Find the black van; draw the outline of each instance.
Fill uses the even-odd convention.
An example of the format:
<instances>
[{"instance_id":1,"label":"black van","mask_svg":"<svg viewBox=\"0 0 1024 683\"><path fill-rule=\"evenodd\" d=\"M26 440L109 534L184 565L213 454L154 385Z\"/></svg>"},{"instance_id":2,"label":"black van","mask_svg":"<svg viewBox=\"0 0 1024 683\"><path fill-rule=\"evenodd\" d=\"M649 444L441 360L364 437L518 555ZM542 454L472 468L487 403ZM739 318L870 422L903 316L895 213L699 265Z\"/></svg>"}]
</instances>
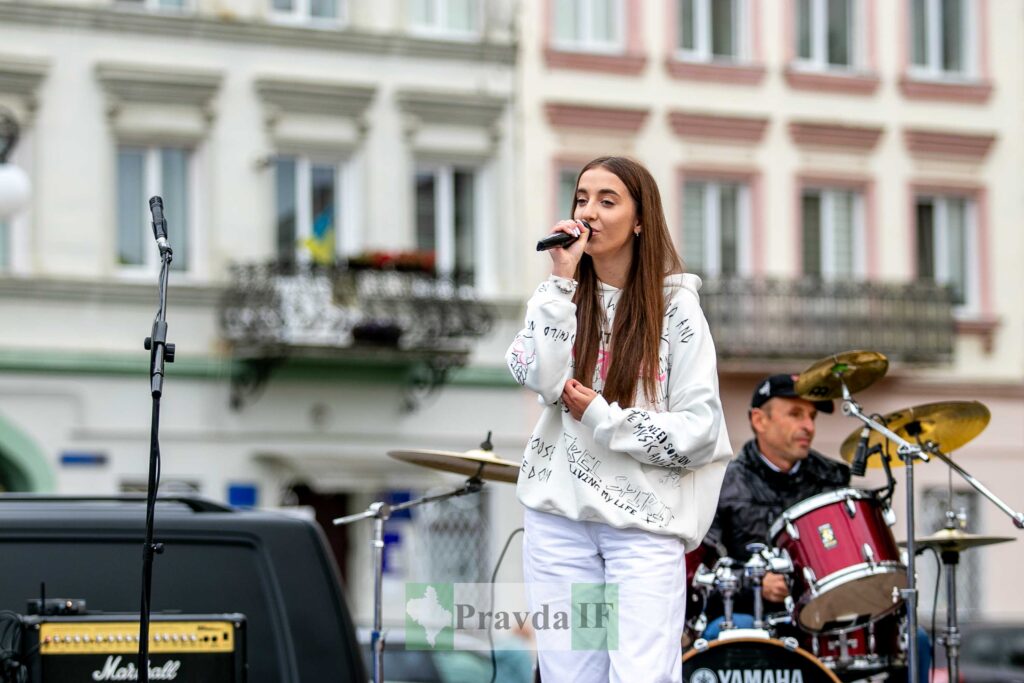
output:
<instances>
[{"instance_id":1,"label":"black van","mask_svg":"<svg viewBox=\"0 0 1024 683\"><path fill-rule=\"evenodd\" d=\"M247 683L365 683L368 678L361 658L355 630L342 593L337 569L320 528L311 520L279 512L234 510L200 498L160 498L155 513L155 539L166 548L154 561L152 608L154 619L176 615L211 615L237 613L244 616ZM0 494L0 609L26 615L28 600L47 598L84 599L87 613L139 613L146 500L139 496L97 497L70 497Z\"/></svg>"}]
</instances>

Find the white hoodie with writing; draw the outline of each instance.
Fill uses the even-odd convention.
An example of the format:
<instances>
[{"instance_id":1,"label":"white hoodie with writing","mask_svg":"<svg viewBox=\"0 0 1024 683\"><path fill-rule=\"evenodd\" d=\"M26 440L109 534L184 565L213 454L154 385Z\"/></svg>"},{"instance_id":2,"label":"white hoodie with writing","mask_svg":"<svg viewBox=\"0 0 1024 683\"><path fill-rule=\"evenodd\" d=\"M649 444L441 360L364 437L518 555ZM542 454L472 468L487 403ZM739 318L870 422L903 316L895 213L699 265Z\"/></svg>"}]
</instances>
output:
<instances>
[{"instance_id":1,"label":"white hoodie with writing","mask_svg":"<svg viewBox=\"0 0 1024 683\"><path fill-rule=\"evenodd\" d=\"M698 545L712 523L725 470L732 455L719 395L715 348L697 294L702 282L692 273L665 277L665 312L659 354L658 396L649 404L640 381L632 409L607 402L600 393L611 362L609 336L620 290L599 282L608 324L601 340L592 387L600 394L591 402L580 421L573 418L560 399L564 383L574 376L572 352L576 331L575 281L553 276L541 283L527 304L526 320L505 356L515 380L538 395L545 408L525 450L517 486L518 499L527 507L581 521L599 521L618 528L634 528L681 537L688 551Z\"/></svg>"}]
</instances>

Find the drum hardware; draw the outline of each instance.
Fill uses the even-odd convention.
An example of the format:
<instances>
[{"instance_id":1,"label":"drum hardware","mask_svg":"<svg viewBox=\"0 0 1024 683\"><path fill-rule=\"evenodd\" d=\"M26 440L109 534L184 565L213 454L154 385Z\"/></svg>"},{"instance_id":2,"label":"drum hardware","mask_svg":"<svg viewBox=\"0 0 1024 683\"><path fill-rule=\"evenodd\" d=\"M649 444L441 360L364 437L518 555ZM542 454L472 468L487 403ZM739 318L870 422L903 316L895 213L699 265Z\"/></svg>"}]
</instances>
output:
<instances>
[{"instance_id":1,"label":"drum hardware","mask_svg":"<svg viewBox=\"0 0 1024 683\"><path fill-rule=\"evenodd\" d=\"M469 476L461 487L438 494L425 496L395 505L380 501L373 503L363 512L334 519L333 525L344 525L365 519L374 519L374 531L371 541L372 555L374 567L374 611L371 645L373 654L372 677L373 683L384 683L383 660L385 637L382 629L384 541L384 524L395 512L460 496L478 493L482 488L486 480L508 482L515 482L519 468L518 464L494 456L490 431L478 449L461 453L429 450L407 451L391 451L387 454L393 458L414 464L440 470Z\"/></svg>"},{"instance_id":2,"label":"drum hardware","mask_svg":"<svg viewBox=\"0 0 1024 683\"><path fill-rule=\"evenodd\" d=\"M795 638L776 639L768 637L742 637L711 642L702 639L697 641L694 648L683 656L683 682L688 683L705 683L723 681L793 681L800 680L806 683L840 683L840 679L806 650L802 648Z\"/></svg>"},{"instance_id":3,"label":"drum hardware","mask_svg":"<svg viewBox=\"0 0 1024 683\"><path fill-rule=\"evenodd\" d=\"M788 552L782 549L769 549L766 544L758 543L747 544L746 549L751 555L744 565L744 575L753 590L754 629L765 629L763 597L761 590L764 576L769 572L784 575L790 574L793 570L793 564Z\"/></svg>"}]
</instances>

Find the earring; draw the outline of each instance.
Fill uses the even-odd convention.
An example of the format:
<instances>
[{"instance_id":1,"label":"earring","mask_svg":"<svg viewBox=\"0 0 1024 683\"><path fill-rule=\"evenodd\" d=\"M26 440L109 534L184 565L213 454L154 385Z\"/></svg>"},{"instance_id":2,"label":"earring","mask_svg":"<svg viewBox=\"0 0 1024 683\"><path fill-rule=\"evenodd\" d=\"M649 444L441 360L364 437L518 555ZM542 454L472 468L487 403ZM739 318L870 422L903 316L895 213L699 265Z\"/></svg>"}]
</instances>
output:
<instances>
[{"instance_id":1,"label":"earring","mask_svg":"<svg viewBox=\"0 0 1024 683\"><path fill-rule=\"evenodd\" d=\"M638 238L640 235L640 230L635 230L634 233L634 237Z\"/></svg>"}]
</instances>

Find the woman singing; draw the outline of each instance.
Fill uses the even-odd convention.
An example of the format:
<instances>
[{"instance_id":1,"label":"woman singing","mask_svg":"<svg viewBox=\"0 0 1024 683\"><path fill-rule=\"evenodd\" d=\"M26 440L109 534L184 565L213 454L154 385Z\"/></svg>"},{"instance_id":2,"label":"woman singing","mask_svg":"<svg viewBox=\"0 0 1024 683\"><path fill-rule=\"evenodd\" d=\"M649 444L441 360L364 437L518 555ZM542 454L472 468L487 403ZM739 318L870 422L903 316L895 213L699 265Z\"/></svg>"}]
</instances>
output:
<instances>
[{"instance_id":1,"label":"woman singing","mask_svg":"<svg viewBox=\"0 0 1024 683\"><path fill-rule=\"evenodd\" d=\"M714 345L697 294L701 279L684 272L669 235L658 188L647 168L625 157L601 157L586 164L578 178L571 220L560 221L551 230L579 237L570 246L551 248L552 275L539 285L527 305L526 322L505 356L518 382L538 394L544 409L524 454L516 494L525 507L524 572L531 611L551 614L550 628L537 629L540 670L544 683L678 682L682 679L680 639L685 625L685 551L698 545L712 522L725 469L732 455L719 397ZM602 642L586 642L596 624L608 626ZM572 627L558 629L554 614L571 613ZM604 591L606 606L594 606L592 585Z\"/></svg>"}]
</instances>

